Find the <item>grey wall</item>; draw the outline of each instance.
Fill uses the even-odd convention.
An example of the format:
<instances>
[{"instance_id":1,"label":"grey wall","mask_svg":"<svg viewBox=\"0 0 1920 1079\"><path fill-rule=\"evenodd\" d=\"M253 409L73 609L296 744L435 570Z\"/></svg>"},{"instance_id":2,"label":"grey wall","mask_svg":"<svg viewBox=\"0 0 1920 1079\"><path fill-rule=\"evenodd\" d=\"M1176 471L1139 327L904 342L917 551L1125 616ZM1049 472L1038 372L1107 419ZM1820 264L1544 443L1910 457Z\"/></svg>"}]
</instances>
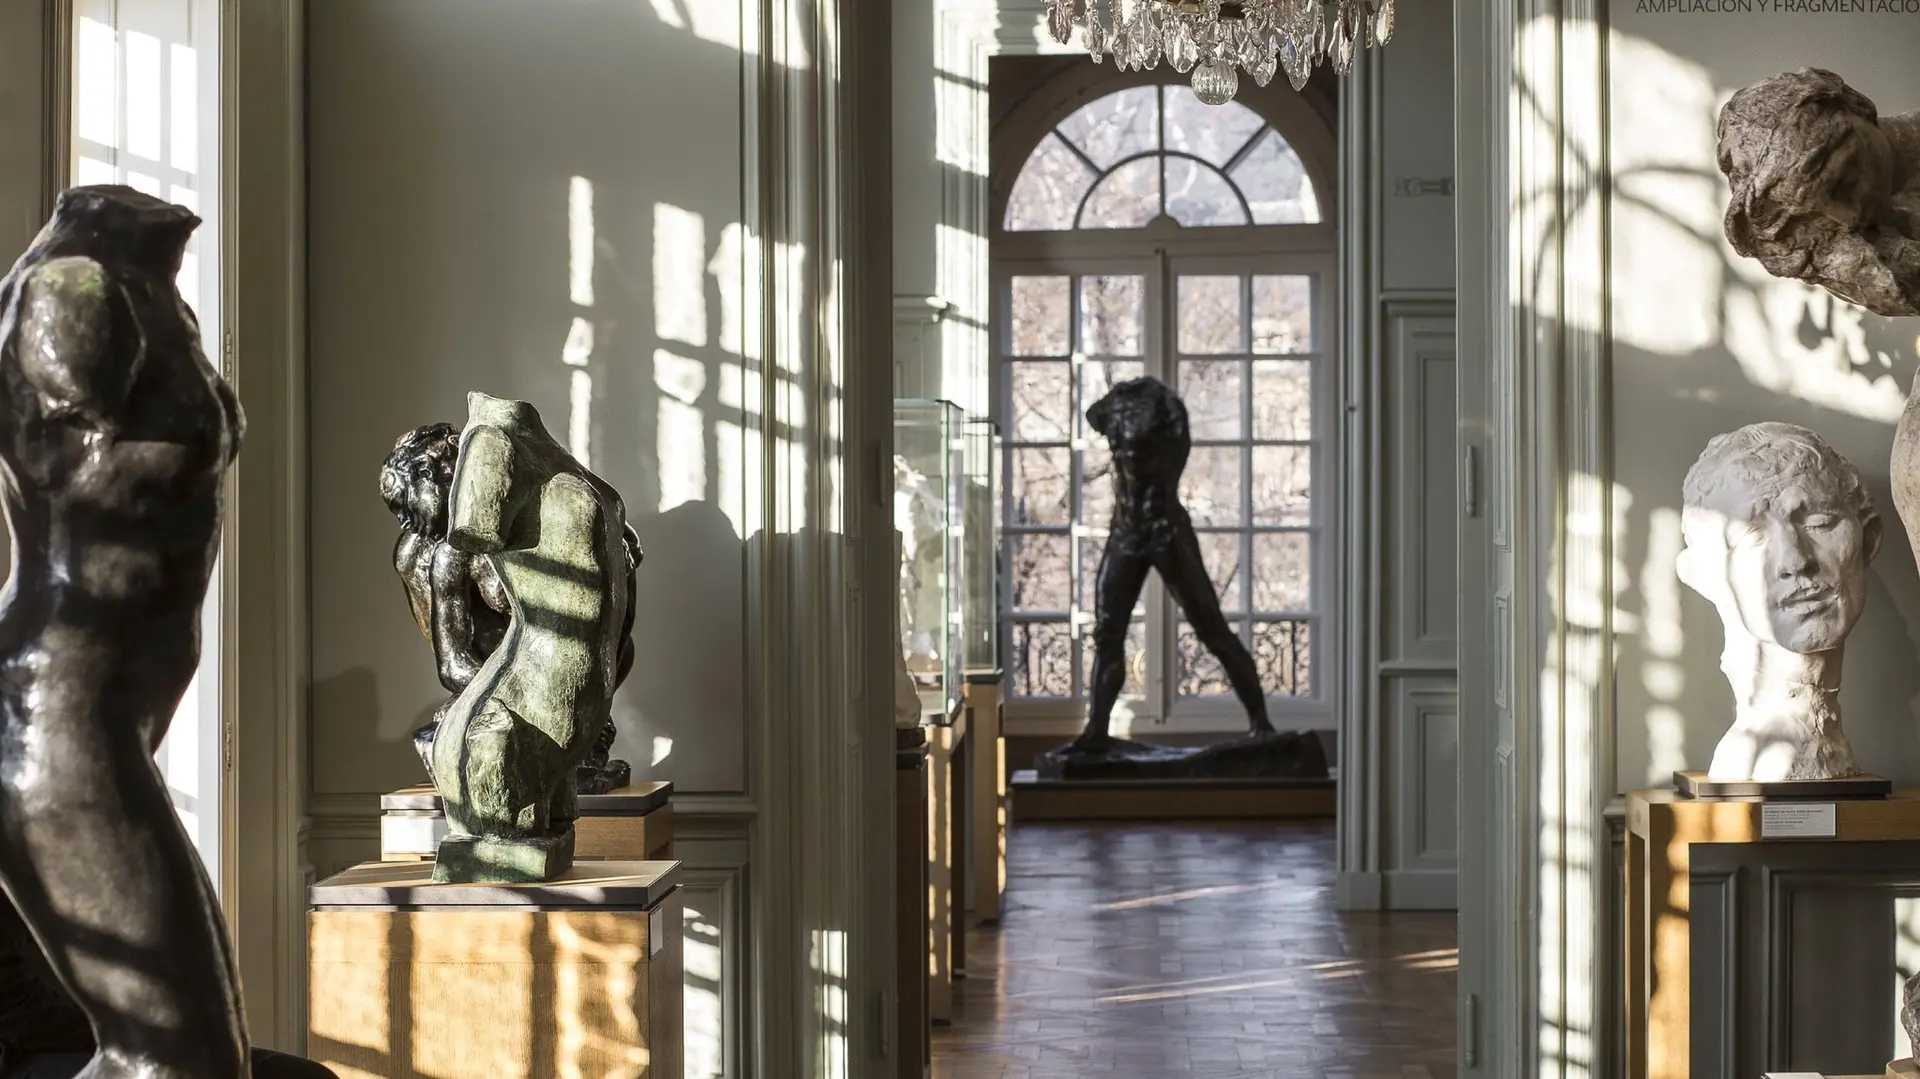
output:
<instances>
[{"instance_id":1,"label":"grey wall","mask_svg":"<svg viewBox=\"0 0 1920 1079\"><path fill-rule=\"evenodd\" d=\"M1371 640L1364 713L1348 717L1347 783L1339 895L1348 908L1451 908L1456 904L1458 747L1456 517L1459 459L1455 444L1454 168L1453 133L1452 9L1448 5L1402 4L1393 40L1368 54L1363 68L1341 86L1347 97L1342 126L1350 356L1352 396L1381 402L1356 453L1370 472L1348 497L1370 500L1368 532L1349 545L1350 557L1361 569Z\"/></svg>"},{"instance_id":2,"label":"grey wall","mask_svg":"<svg viewBox=\"0 0 1920 1079\"><path fill-rule=\"evenodd\" d=\"M1850 640L1842 699L1848 733L1864 766L1906 784L1920 782L1920 579L1889 499L1887 460L1894 420L1915 371L1919 322L1870 317L1803 286L1773 279L1727 246L1720 226L1729 190L1714 164L1713 129L1720 105L1736 88L1801 65L1831 68L1892 113L1920 107L1920 19L1900 14L1644 13L1614 5L1610 46L1612 318L1616 563L1618 782L1621 790L1663 784L1677 767L1704 767L1729 720L1730 694L1717 666L1723 636L1711 605L1679 584L1673 572L1680 487L1685 472L1710 436L1759 420L1789 421L1817 429L1860 468L1887 521L1886 542L1872 572L1865 616Z\"/></svg>"},{"instance_id":3,"label":"grey wall","mask_svg":"<svg viewBox=\"0 0 1920 1079\"><path fill-rule=\"evenodd\" d=\"M47 209L47 157L44 53L46 4L38 0L0 0L0 131L6 134L0 138L0 267L8 267L22 253L44 223ZM10 536L0 527L0 575L10 567Z\"/></svg>"},{"instance_id":4,"label":"grey wall","mask_svg":"<svg viewBox=\"0 0 1920 1079\"><path fill-rule=\"evenodd\" d=\"M646 5L595 3L552 5L513 0L331 0L311 6L310 77L314 788L318 796L368 797L422 780L407 735L443 700L428 645L411 623L389 558L397 527L377 497L376 471L396 436L418 423L465 421L464 394L472 389L532 401L563 443L577 419L573 385L579 371L590 377L591 465L619 489L649 557L638 575L637 664L616 702L620 755L687 792L740 792L745 781L740 489L727 481L727 460L741 460L740 268L723 241L742 218L741 52L696 34L739 39L738 10L704 14L687 30L666 24ZM592 307L574 304L570 284L570 194L575 176L592 183ZM577 369L562 360L575 317L588 319L596 339L590 362Z\"/></svg>"}]
</instances>

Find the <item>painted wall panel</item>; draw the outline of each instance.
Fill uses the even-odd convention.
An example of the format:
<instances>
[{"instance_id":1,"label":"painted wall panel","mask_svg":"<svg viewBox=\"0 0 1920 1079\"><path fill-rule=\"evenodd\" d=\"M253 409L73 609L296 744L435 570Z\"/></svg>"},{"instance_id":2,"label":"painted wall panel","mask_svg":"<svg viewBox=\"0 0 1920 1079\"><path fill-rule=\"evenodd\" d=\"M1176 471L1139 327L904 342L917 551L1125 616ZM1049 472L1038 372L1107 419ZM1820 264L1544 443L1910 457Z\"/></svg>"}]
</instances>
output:
<instances>
[{"instance_id":1,"label":"painted wall panel","mask_svg":"<svg viewBox=\"0 0 1920 1079\"><path fill-rule=\"evenodd\" d=\"M397 527L377 496L376 472L396 436L419 423L464 421L466 391L532 401L553 433L619 489L648 556L637 577L636 666L616 701L620 756L687 792L740 792L746 779L744 507L759 485L760 443L747 413L762 375L742 344L759 312L745 281L748 238L742 227L742 31L737 5L540 4L524 0L331 0L310 6L311 387L313 567L313 776L319 794L373 794L421 779L407 737L444 700L428 644L411 623L390 560Z\"/></svg>"}]
</instances>

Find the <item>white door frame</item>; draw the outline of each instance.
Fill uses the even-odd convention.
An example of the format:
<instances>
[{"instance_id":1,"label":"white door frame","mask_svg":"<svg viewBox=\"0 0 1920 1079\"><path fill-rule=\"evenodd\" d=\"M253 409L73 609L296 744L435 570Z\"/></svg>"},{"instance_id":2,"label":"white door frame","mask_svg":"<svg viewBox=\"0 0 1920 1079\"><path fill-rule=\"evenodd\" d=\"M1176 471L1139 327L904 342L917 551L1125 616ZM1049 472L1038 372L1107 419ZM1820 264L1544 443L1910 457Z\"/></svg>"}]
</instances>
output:
<instances>
[{"instance_id":1,"label":"white door frame","mask_svg":"<svg viewBox=\"0 0 1920 1079\"><path fill-rule=\"evenodd\" d=\"M1598 0L1487 4L1455 0L1456 142L1458 184L1459 406L1463 504L1460 520L1461 647L1461 1046L1463 1075L1580 1077L1610 1073L1612 1008L1602 992L1612 957L1603 954L1607 852L1603 810L1614 783L1612 692L1612 498L1607 331L1604 24Z\"/></svg>"}]
</instances>

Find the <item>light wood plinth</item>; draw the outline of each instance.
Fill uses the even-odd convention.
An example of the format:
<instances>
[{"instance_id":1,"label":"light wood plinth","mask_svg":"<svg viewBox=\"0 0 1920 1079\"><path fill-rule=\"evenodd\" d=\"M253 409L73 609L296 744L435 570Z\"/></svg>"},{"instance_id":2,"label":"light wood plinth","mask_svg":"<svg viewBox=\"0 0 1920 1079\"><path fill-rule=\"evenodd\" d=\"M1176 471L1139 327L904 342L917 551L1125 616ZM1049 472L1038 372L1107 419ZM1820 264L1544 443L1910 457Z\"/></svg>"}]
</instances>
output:
<instances>
[{"instance_id":1,"label":"light wood plinth","mask_svg":"<svg viewBox=\"0 0 1920 1079\"><path fill-rule=\"evenodd\" d=\"M967 709L961 709L951 725L927 728L926 784L927 788L927 955L929 1021L942 1024L953 1022L956 996L954 982L964 948L963 893L960 886L964 876L966 767L971 746Z\"/></svg>"},{"instance_id":2,"label":"light wood plinth","mask_svg":"<svg viewBox=\"0 0 1920 1079\"><path fill-rule=\"evenodd\" d=\"M1901 1058L1888 1063L1885 1073L1886 1079L1920 1079L1920 1064L1911 1058Z\"/></svg>"},{"instance_id":3,"label":"light wood plinth","mask_svg":"<svg viewBox=\"0 0 1920 1079\"><path fill-rule=\"evenodd\" d=\"M1000 674L968 675L965 694L969 723L971 797L969 801L968 871L969 909L975 923L998 923L1003 913L1007 874L1006 856L1009 815L1009 788L1004 731L1004 701Z\"/></svg>"},{"instance_id":4,"label":"light wood plinth","mask_svg":"<svg viewBox=\"0 0 1920 1079\"><path fill-rule=\"evenodd\" d=\"M673 819L670 782L646 782L602 795L582 796L579 807L581 814L575 824L575 856L579 859L629 861L672 859ZM419 785L382 796L381 861L394 862L432 860L440 839L448 830L433 786Z\"/></svg>"},{"instance_id":5,"label":"light wood plinth","mask_svg":"<svg viewBox=\"0 0 1920 1079\"><path fill-rule=\"evenodd\" d=\"M531 886L432 885L430 866L370 862L313 887L310 926L309 1055L345 1079L497 1079L501 1076L621 1075L642 1079L679 1079L682 1072L681 908L677 862L606 863L576 868L558 882Z\"/></svg>"},{"instance_id":6,"label":"light wood plinth","mask_svg":"<svg viewBox=\"0 0 1920 1079\"><path fill-rule=\"evenodd\" d=\"M1012 775L1011 821L1036 820L1171 820L1333 818L1337 810L1337 789L1334 780L1218 780L1196 779L1114 780L1096 779L1045 780L1027 769Z\"/></svg>"},{"instance_id":7,"label":"light wood plinth","mask_svg":"<svg viewBox=\"0 0 1920 1079\"><path fill-rule=\"evenodd\" d=\"M1808 805L1804 800L1768 803L1757 799L1694 800L1670 790L1641 790L1627 794L1625 955L1627 1076L1631 1079L1690 1079L1692 1060L1691 1040L1693 944L1690 928L1693 846L1711 844L1898 842L1920 840L1920 791L1896 791L1887 797L1832 801L1833 836L1821 838L1787 839L1763 836L1762 819L1768 805Z\"/></svg>"}]
</instances>

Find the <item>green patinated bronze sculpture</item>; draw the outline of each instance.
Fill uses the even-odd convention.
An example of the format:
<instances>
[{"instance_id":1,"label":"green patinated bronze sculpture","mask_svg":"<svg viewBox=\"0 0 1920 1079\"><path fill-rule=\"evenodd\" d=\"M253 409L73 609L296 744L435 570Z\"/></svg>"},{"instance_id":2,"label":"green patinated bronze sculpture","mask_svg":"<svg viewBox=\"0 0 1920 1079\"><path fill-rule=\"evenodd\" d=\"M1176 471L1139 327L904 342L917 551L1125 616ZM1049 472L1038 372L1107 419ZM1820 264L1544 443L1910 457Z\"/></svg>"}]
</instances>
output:
<instances>
[{"instance_id":1,"label":"green patinated bronze sculpture","mask_svg":"<svg viewBox=\"0 0 1920 1079\"><path fill-rule=\"evenodd\" d=\"M579 463L550 436L532 405L472 392L452 485L447 543L460 552L489 559L506 600L508 619L501 640L458 697L442 712L432 741L431 770L450 829L438 847L434 880L445 883L527 883L554 879L572 866L577 792L575 775L606 727L627 636L631 590L624 507L618 492Z\"/></svg>"}]
</instances>

